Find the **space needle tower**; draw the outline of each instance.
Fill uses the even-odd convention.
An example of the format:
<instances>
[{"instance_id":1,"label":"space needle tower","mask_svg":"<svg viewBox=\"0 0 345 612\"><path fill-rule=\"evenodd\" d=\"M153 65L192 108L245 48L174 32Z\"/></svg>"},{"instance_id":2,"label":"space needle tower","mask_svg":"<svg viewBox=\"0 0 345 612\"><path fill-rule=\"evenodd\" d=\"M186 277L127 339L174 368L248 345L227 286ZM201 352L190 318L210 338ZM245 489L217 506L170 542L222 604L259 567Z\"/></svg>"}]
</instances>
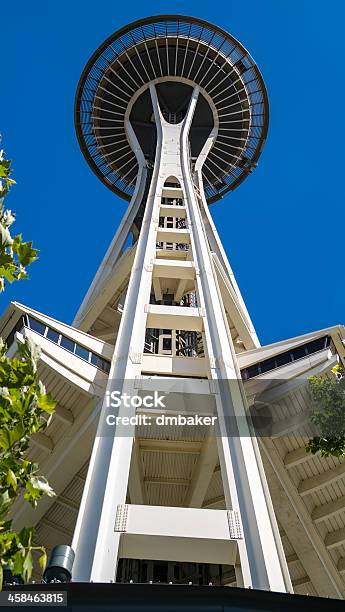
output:
<instances>
[{"instance_id":1,"label":"space needle tower","mask_svg":"<svg viewBox=\"0 0 345 612\"><path fill-rule=\"evenodd\" d=\"M113 582L121 571L134 573L151 563L168 564L174 580L182 563L235 566L238 585L268 590L291 591L291 584L257 443L251 429L238 361L240 351L258 348L258 340L210 213L209 206L240 185L255 168L268 130L268 101L263 79L252 57L238 41L220 28L198 18L168 15L140 19L114 33L95 51L82 73L75 102L75 121L79 145L91 169L110 190L129 204L114 238L72 325L109 343L113 349L107 386L100 408L100 418L88 470L72 544L76 554L73 581ZM148 495L137 458L137 440L146 437L176 462L170 465L169 475L149 482L158 489L173 483L175 491L183 491L184 481L177 473L179 463L191 452L199 434L205 442L190 489L182 496ZM117 406L109 431L103 428L109 409L109 397L143 396L164 391L168 401L163 415L198 413L208 401L208 427L157 424L162 406L147 409L128 403ZM203 508L207 471L218 469L224 488L225 509ZM97 321L95 309L100 295L109 295L109 325ZM141 410L151 422L134 420ZM178 438L181 452L169 451ZM112 323L111 310L116 311L116 323Z\"/></svg>"}]
</instances>

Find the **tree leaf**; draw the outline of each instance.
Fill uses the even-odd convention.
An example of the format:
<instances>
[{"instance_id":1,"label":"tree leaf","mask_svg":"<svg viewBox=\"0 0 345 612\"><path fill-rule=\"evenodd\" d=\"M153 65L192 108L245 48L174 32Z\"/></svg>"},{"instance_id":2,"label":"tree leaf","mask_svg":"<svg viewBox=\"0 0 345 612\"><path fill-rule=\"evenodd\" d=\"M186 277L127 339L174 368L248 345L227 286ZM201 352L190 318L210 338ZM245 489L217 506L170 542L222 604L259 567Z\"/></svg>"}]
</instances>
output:
<instances>
[{"instance_id":1,"label":"tree leaf","mask_svg":"<svg viewBox=\"0 0 345 612\"><path fill-rule=\"evenodd\" d=\"M0 244L1 248L11 246L13 242L11 235L8 229L1 223L0 224Z\"/></svg>"},{"instance_id":2,"label":"tree leaf","mask_svg":"<svg viewBox=\"0 0 345 612\"><path fill-rule=\"evenodd\" d=\"M25 550L23 547L22 549L17 551L14 556L13 559L13 573L15 576L20 575L22 575L23 571L23 566L25 555Z\"/></svg>"},{"instance_id":3,"label":"tree leaf","mask_svg":"<svg viewBox=\"0 0 345 612\"><path fill-rule=\"evenodd\" d=\"M2 429L2 431L0 433L0 447L1 447L6 450L8 450L11 445L11 441L10 434L9 430L6 428L7 429Z\"/></svg>"},{"instance_id":4,"label":"tree leaf","mask_svg":"<svg viewBox=\"0 0 345 612\"><path fill-rule=\"evenodd\" d=\"M312 400L311 422L318 428L317 435L310 439L306 447L307 452L315 453L320 453L322 457L336 456L337 457L345 457L345 396L344 371L342 366L337 365L332 370L333 377L314 376L309 378L309 388Z\"/></svg>"},{"instance_id":5,"label":"tree leaf","mask_svg":"<svg viewBox=\"0 0 345 612\"><path fill-rule=\"evenodd\" d=\"M32 555L31 549L29 549L25 557L23 565L23 577L25 582L27 582L30 580L32 573L33 566Z\"/></svg>"},{"instance_id":6,"label":"tree leaf","mask_svg":"<svg viewBox=\"0 0 345 612\"><path fill-rule=\"evenodd\" d=\"M33 527L29 528L25 527L19 532L18 536L19 540L22 545L22 546L26 548L31 546L33 535Z\"/></svg>"},{"instance_id":7,"label":"tree leaf","mask_svg":"<svg viewBox=\"0 0 345 612\"><path fill-rule=\"evenodd\" d=\"M6 515L12 502L10 495L8 490L5 490L4 492L0 494L0 519L3 519Z\"/></svg>"},{"instance_id":8,"label":"tree leaf","mask_svg":"<svg viewBox=\"0 0 345 612\"><path fill-rule=\"evenodd\" d=\"M38 465L25 458L29 445L30 435L46 426L41 413L51 414L56 404L40 385L37 376L37 366L40 354L39 348L31 340L18 346L19 358L10 358L6 356L7 348L0 337L0 591L3 583L3 566L7 565L14 575L21 575L25 582L30 579L33 567L32 546L34 531L32 527L23 528L19 533L11 530L12 524L7 518L20 492L24 489L24 499L35 507L42 494L53 496L54 492L45 479L37 477ZM15 182L11 177L11 161L4 159L3 151L0 151L0 293L4 290L7 284L27 277L26 267L37 258L38 252L30 242L24 242L21 234L12 237L10 228L15 220L15 214L5 208L2 202ZM46 563L46 554L43 548L38 547L42 554L38 562L43 569Z\"/></svg>"},{"instance_id":9,"label":"tree leaf","mask_svg":"<svg viewBox=\"0 0 345 612\"><path fill-rule=\"evenodd\" d=\"M21 265L25 267L37 259L38 255L38 250L32 247L32 242L22 242L16 245L16 252L18 256L18 259Z\"/></svg>"},{"instance_id":10,"label":"tree leaf","mask_svg":"<svg viewBox=\"0 0 345 612\"><path fill-rule=\"evenodd\" d=\"M15 492L17 488L17 479L12 469L9 469L7 475L7 484L12 487Z\"/></svg>"},{"instance_id":11,"label":"tree leaf","mask_svg":"<svg viewBox=\"0 0 345 612\"><path fill-rule=\"evenodd\" d=\"M24 424L21 420L10 432L11 446L16 442L23 438L24 437L26 433L25 429Z\"/></svg>"},{"instance_id":12,"label":"tree leaf","mask_svg":"<svg viewBox=\"0 0 345 612\"><path fill-rule=\"evenodd\" d=\"M37 400L38 405L41 409L50 414L54 412L56 406L56 402L55 402L50 394L46 394L38 397L38 402Z\"/></svg>"},{"instance_id":13,"label":"tree leaf","mask_svg":"<svg viewBox=\"0 0 345 612\"><path fill-rule=\"evenodd\" d=\"M34 476L31 480L31 484L33 488L51 497L55 496L55 494L52 488L46 479L42 477L38 477Z\"/></svg>"},{"instance_id":14,"label":"tree leaf","mask_svg":"<svg viewBox=\"0 0 345 612\"><path fill-rule=\"evenodd\" d=\"M47 563L47 554L45 550L39 558L38 561L39 565L42 570L42 572L45 568Z\"/></svg>"}]
</instances>

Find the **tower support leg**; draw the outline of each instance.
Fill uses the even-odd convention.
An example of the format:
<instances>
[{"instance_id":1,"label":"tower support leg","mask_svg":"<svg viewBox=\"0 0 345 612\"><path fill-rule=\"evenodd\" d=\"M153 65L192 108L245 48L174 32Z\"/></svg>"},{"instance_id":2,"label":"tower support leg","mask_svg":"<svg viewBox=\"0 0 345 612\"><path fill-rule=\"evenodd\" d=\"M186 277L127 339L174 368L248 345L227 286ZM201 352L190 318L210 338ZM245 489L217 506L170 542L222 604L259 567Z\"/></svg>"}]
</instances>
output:
<instances>
[{"instance_id":1,"label":"tower support leg","mask_svg":"<svg viewBox=\"0 0 345 612\"><path fill-rule=\"evenodd\" d=\"M227 507L239 511L242 521L244 537L239 544L239 549L244 585L248 587L281 591L291 590L291 583L281 543L276 527L275 518L268 500L267 484L264 478L260 455L256 450L256 442L247 420L246 402L240 378L240 374L213 265L210 248L193 182L189 157L189 142L188 135L199 93L196 86L181 132L181 143L180 148L181 166L188 210L188 220L191 226L191 243L195 263L199 271L197 278L197 286L200 305L205 312L204 321L206 348L212 379L218 382L216 397L218 417L218 447L225 497Z\"/></svg>"},{"instance_id":2,"label":"tower support leg","mask_svg":"<svg viewBox=\"0 0 345 612\"><path fill-rule=\"evenodd\" d=\"M114 353L112 360L108 383L100 418L100 422L93 449L72 545L76 552L73 575L75 581L91 581L112 582L115 578L120 537L119 533L113 530L117 504L125 504L127 492L134 433L134 427L121 428L114 425L112 435L104 435L102 428L107 412L107 398L114 391L135 395L134 388L135 378L140 375L147 314L145 307L149 302L152 280L152 261L155 254L161 188L160 167L162 144L162 131L157 128L157 144L156 163L148 195L141 231L139 237ZM135 408L129 408L121 405L117 417L135 417ZM153 101L157 100L153 90Z\"/></svg>"}]
</instances>

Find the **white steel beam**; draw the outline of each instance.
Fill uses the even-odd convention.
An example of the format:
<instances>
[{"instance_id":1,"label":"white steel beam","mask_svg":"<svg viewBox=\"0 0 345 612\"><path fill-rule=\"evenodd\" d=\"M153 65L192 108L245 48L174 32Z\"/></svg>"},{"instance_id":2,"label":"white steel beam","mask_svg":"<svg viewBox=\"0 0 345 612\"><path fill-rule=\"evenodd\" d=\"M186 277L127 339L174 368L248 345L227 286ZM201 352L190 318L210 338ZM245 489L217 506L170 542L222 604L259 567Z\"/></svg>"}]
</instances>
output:
<instances>
[{"instance_id":1,"label":"white steel beam","mask_svg":"<svg viewBox=\"0 0 345 612\"><path fill-rule=\"evenodd\" d=\"M186 218L186 207L184 206L165 205L161 205L159 211L160 216L165 217L182 218Z\"/></svg>"},{"instance_id":2,"label":"white steel beam","mask_svg":"<svg viewBox=\"0 0 345 612\"><path fill-rule=\"evenodd\" d=\"M80 511L79 510L79 504L78 504L71 500L67 498L63 495L59 495L56 500L56 502L69 510L76 512Z\"/></svg>"},{"instance_id":3,"label":"white steel beam","mask_svg":"<svg viewBox=\"0 0 345 612\"><path fill-rule=\"evenodd\" d=\"M85 329L91 324L84 319L92 307L94 301L99 294L99 289L105 278L112 273L113 267L121 253L132 225L141 203L146 183L147 171L146 161L130 122L126 119L125 127L130 144L136 155L139 167L137 180L131 204L127 209L125 214L111 243L87 293L77 313L73 322L73 326L81 329Z\"/></svg>"},{"instance_id":4,"label":"white steel beam","mask_svg":"<svg viewBox=\"0 0 345 612\"><path fill-rule=\"evenodd\" d=\"M183 197L183 192L181 188L177 187L168 187L164 186L162 190L162 197L165 197L175 199L182 199Z\"/></svg>"},{"instance_id":5,"label":"white steel beam","mask_svg":"<svg viewBox=\"0 0 345 612\"><path fill-rule=\"evenodd\" d=\"M205 510L201 509L159 506L145 506L129 504L127 505L118 505L114 516L115 530L128 534L160 536L172 538L190 538L214 540L242 540L242 530L240 524L234 529L232 521L232 513L225 510Z\"/></svg>"},{"instance_id":6,"label":"white steel beam","mask_svg":"<svg viewBox=\"0 0 345 612\"><path fill-rule=\"evenodd\" d=\"M286 557L286 560L289 565L300 561L298 555L296 553L292 553Z\"/></svg>"},{"instance_id":7,"label":"white steel beam","mask_svg":"<svg viewBox=\"0 0 345 612\"><path fill-rule=\"evenodd\" d=\"M57 404L54 414L58 420L59 420L68 425L73 425L74 419L73 414L71 410L65 407L60 404Z\"/></svg>"},{"instance_id":8,"label":"white steel beam","mask_svg":"<svg viewBox=\"0 0 345 612\"><path fill-rule=\"evenodd\" d=\"M298 489L299 494L303 497L321 489L326 486L344 478L345 476L345 462L334 468L332 468L320 474L305 479L300 482Z\"/></svg>"},{"instance_id":9,"label":"white steel beam","mask_svg":"<svg viewBox=\"0 0 345 612\"><path fill-rule=\"evenodd\" d=\"M308 575L306 575L299 578L296 578L292 580L292 586L295 588L304 585L308 583L311 583L311 581Z\"/></svg>"},{"instance_id":10,"label":"white steel beam","mask_svg":"<svg viewBox=\"0 0 345 612\"><path fill-rule=\"evenodd\" d=\"M205 377L208 373L208 366L206 358L201 357L197 358L171 357L167 355L156 355L144 354L142 360L142 372L150 373L154 372L163 376L173 375L171 376L200 377Z\"/></svg>"},{"instance_id":11,"label":"white steel beam","mask_svg":"<svg viewBox=\"0 0 345 612\"><path fill-rule=\"evenodd\" d=\"M157 235L157 241L162 242L168 242L186 244L190 244L190 235L189 230L185 229L179 229L159 228Z\"/></svg>"},{"instance_id":12,"label":"white steel beam","mask_svg":"<svg viewBox=\"0 0 345 612\"><path fill-rule=\"evenodd\" d=\"M328 549L332 549L342 545L345 544L345 528L341 528L331 532L327 534L326 538L325 539L325 545Z\"/></svg>"},{"instance_id":13,"label":"white steel beam","mask_svg":"<svg viewBox=\"0 0 345 612\"><path fill-rule=\"evenodd\" d=\"M196 464L193 472L192 481L185 501L185 505L191 507L198 508L202 507L205 497L208 488L216 466L218 462L218 453L216 440L214 435L207 437L203 444L200 456Z\"/></svg>"},{"instance_id":14,"label":"white steel beam","mask_svg":"<svg viewBox=\"0 0 345 612\"><path fill-rule=\"evenodd\" d=\"M161 286L159 277L153 277L153 286L155 298L157 301L161 301L163 298Z\"/></svg>"},{"instance_id":15,"label":"white steel beam","mask_svg":"<svg viewBox=\"0 0 345 612\"><path fill-rule=\"evenodd\" d=\"M243 574L242 571L240 564L235 563L235 574L236 580L235 580L237 588L244 588Z\"/></svg>"},{"instance_id":16,"label":"white steel beam","mask_svg":"<svg viewBox=\"0 0 345 612\"><path fill-rule=\"evenodd\" d=\"M200 309L193 307L159 305L147 304L145 309L147 314L147 327L151 328L187 330L192 331L203 331L203 318Z\"/></svg>"},{"instance_id":17,"label":"white steel beam","mask_svg":"<svg viewBox=\"0 0 345 612\"><path fill-rule=\"evenodd\" d=\"M77 328L88 331L100 316L108 303L122 287L130 273L134 259L137 245L133 245L124 252L116 261L109 270L106 276L98 281L98 288L88 306L83 309L82 318L78 319L79 323Z\"/></svg>"},{"instance_id":18,"label":"white steel beam","mask_svg":"<svg viewBox=\"0 0 345 612\"><path fill-rule=\"evenodd\" d=\"M270 435L273 439L284 436L293 432L297 432L304 426L310 423L310 411L303 411L276 422L272 423L270 430Z\"/></svg>"},{"instance_id":19,"label":"white steel beam","mask_svg":"<svg viewBox=\"0 0 345 612\"><path fill-rule=\"evenodd\" d=\"M113 325L113 327L108 326L110 327L107 327L101 331L99 331L94 329L92 330L95 335L101 339L107 341L109 341L113 339L115 335L116 331ZM119 313L119 317L120 319L120 315Z\"/></svg>"},{"instance_id":20,"label":"white steel beam","mask_svg":"<svg viewBox=\"0 0 345 612\"><path fill-rule=\"evenodd\" d=\"M42 524L47 526L51 530L56 531L63 535L65 537L71 538L73 536L73 532L66 526L61 525L56 523L48 518L44 517L41 522Z\"/></svg>"},{"instance_id":21,"label":"white steel beam","mask_svg":"<svg viewBox=\"0 0 345 612\"><path fill-rule=\"evenodd\" d=\"M190 485L190 480L185 478L165 477L161 476L163 477L157 476L159 477L144 477L144 482L146 483L163 485L186 486Z\"/></svg>"},{"instance_id":22,"label":"white steel beam","mask_svg":"<svg viewBox=\"0 0 345 612\"><path fill-rule=\"evenodd\" d=\"M301 447L287 453L284 458L284 464L287 469L290 469L297 466L302 464L307 461L313 459L313 454L306 451L305 447Z\"/></svg>"},{"instance_id":23,"label":"white steel beam","mask_svg":"<svg viewBox=\"0 0 345 612\"><path fill-rule=\"evenodd\" d=\"M113 436L102 436L101 428L96 437L72 545L76 551L73 578L80 581L88 580L107 582L113 581L115 576L120 542L119 533L113 531L113 509L119 504L123 504L126 498L134 433L134 426L128 428L126 438L116 433L118 427L114 426ZM157 238L157 222L162 189L165 178L172 173L165 163L164 143L166 138L156 92L153 84L150 89L157 129L157 143L155 163L133 265L110 372L107 391L134 394L134 380L141 374L143 352L147 319L147 311L152 283L152 270ZM118 411L118 416L135 417L135 407L128 408L122 404ZM105 419L107 411L107 402L105 398L103 405L100 422ZM101 502L97 507L94 502L95 495ZM144 163L143 158L138 157L139 165Z\"/></svg>"},{"instance_id":24,"label":"white steel beam","mask_svg":"<svg viewBox=\"0 0 345 612\"><path fill-rule=\"evenodd\" d=\"M248 350L256 347L257 343L253 339L253 328L245 312L242 307L242 302L240 301L237 293L231 282L231 280L223 268L215 252L212 255L219 285L225 307L246 349Z\"/></svg>"},{"instance_id":25,"label":"white steel beam","mask_svg":"<svg viewBox=\"0 0 345 612\"><path fill-rule=\"evenodd\" d=\"M199 442L183 440L167 440L149 439L145 439L137 438L137 440L140 450L147 452L162 452L182 454L193 454L191 455L199 454L201 449L201 443Z\"/></svg>"},{"instance_id":26,"label":"white steel beam","mask_svg":"<svg viewBox=\"0 0 345 612\"><path fill-rule=\"evenodd\" d=\"M128 559L144 559L161 560L183 562L194 562L199 563L201 558L204 563L219 564L233 564L236 555L237 545L235 541L203 538L170 537L150 535L123 534L122 533L120 542L119 557Z\"/></svg>"},{"instance_id":27,"label":"white steel beam","mask_svg":"<svg viewBox=\"0 0 345 612\"><path fill-rule=\"evenodd\" d=\"M200 272L197 276L197 286L199 302L205 313L204 324L206 348L210 364L210 372L213 379L221 381L219 393L216 398L219 423L218 436L218 449L222 470L223 485L227 508L232 508L240 512L244 531L244 541L239 543L241 564L245 586L282 591L291 590L291 582L262 467L259 452L247 426L244 392L240 382L240 374L230 333L215 274L209 243L206 237L202 215L190 171L188 134L199 92L196 87L183 125L181 136L181 166L186 199L188 225L191 231L191 246L195 262ZM239 434L235 434L230 424L233 420L239 428Z\"/></svg>"},{"instance_id":28,"label":"white steel beam","mask_svg":"<svg viewBox=\"0 0 345 612\"><path fill-rule=\"evenodd\" d=\"M225 503L225 499L224 495L221 495L216 497L205 500L205 501L202 506L204 508L210 508L216 506L220 505L218 504L223 504Z\"/></svg>"},{"instance_id":29,"label":"white steel beam","mask_svg":"<svg viewBox=\"0 0 345 612\"><path fill-rule=\"evenodd\" d=\"M247 325L250 330L252 340L251 345L247 348L253 348L261 346L259 340L240 291L223 246L220 239L207 204L203 186L202 171L202 167L205 160L205 156L200 155L197 161L196 168L198 192L198 197L202 212L202 218L206 233L210 249L216 254L223 268L226 272L233 288L237 296L243 315L247 322ZM211 132L210 137L204 148L206 149L201 152L207 155L207 152L211 150L216 133Z\"/></svg>"},{"instance_id":30,"label":"white steel beam","mask_svg":"<svg viewBox=\"0 0 345 612\"><path fill-rule=\"evenodd\" d=\"M32 444L43 450L48 452L52 452L54 448L54 445L52 440L47 434L41 432L35 433L32 438Z\"/></svg>"},{"instance_id":31,"label":"white steel beam","mask_svg":"<svg viewBox=\"0 0 345 612\"><path fill-rule=\"evenodd\" d=\"M129 476L128 487L129 495L131 504L143 504L147 503L146 498L146 494L142 467L142 463L139 444L138 440L134 440Z\"/></svg>"},{"instance_id":32,"label":"white steel beam","mask_svg":"<svg viewBox=\"0 0 345 612\"><path fill-rule=\"evenodd\" d=\"M180 302L184 294L187 284L187 280L185 279L180 279L178 283L177 288L175 292L174 298L176 302Z\"/></svg>"},{"instance_id":33,"label":"white steel beam","mask_svg":"<svg viewBox=\"0 0 345 612\"><path fill-rule=\"evenodd\" d=\"M211 397L211 388L210 381L204 378L200 378L165 377L152 376L148 375L143 375L136 380L136 388L141 391L161 391L167 394L186 394L195 396L206 395Z\"/></svg>"},{"instance_id":34,"label":"white steel beam","mask_svg":"<svg viewBox=\"0 0 345 612\"><path fill-rule=\"evenodd\" d=\"M153 277L175 279L180 279L195 280L195 269L194 262L190 261L183 261L164 259L155 259L153 273Z\"/></svg>"},{"instance_id":35,"label":"white steel beam","mask_svg":"<svg viewBox=\"0 0 345 612\"><path fill-rule=\"evenodd\" d=\"M342 497L315 507L311 515L312 520L317 524L327 519L342 513L345 512L345 496Z\"/></svg>"}]
</instances>

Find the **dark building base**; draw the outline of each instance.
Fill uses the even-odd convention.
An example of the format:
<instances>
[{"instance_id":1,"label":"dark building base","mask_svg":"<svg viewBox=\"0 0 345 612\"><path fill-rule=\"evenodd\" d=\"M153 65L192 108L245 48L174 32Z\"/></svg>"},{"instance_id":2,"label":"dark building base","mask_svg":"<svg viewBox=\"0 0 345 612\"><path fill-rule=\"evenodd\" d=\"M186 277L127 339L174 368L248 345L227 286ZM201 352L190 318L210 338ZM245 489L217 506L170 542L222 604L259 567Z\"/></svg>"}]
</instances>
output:
<instances>
[{"instance_id":1,"label":"dark building base","mask_svg":"<svg viewBox=\"0 0 345 612\"><path fill-rule=\"evenodd\" d=\"M344 602L340 600L304 596L229 587L184 585L132 584L69 583L61 584L6 586L1 594L1 600L0 611L9 610L14 610L18 604L4 605L4 600L8 593L41 592L67 593L67 606L59 607L62 611L69 612L137 612L141 611L170 612L196 612L200 611L205 612L274 612L334 612L344 610ZM30 611L41 609L51 610L56 607L51 604L36 606L25 605L25 610Z\"/></svg>"}]
</instances>

